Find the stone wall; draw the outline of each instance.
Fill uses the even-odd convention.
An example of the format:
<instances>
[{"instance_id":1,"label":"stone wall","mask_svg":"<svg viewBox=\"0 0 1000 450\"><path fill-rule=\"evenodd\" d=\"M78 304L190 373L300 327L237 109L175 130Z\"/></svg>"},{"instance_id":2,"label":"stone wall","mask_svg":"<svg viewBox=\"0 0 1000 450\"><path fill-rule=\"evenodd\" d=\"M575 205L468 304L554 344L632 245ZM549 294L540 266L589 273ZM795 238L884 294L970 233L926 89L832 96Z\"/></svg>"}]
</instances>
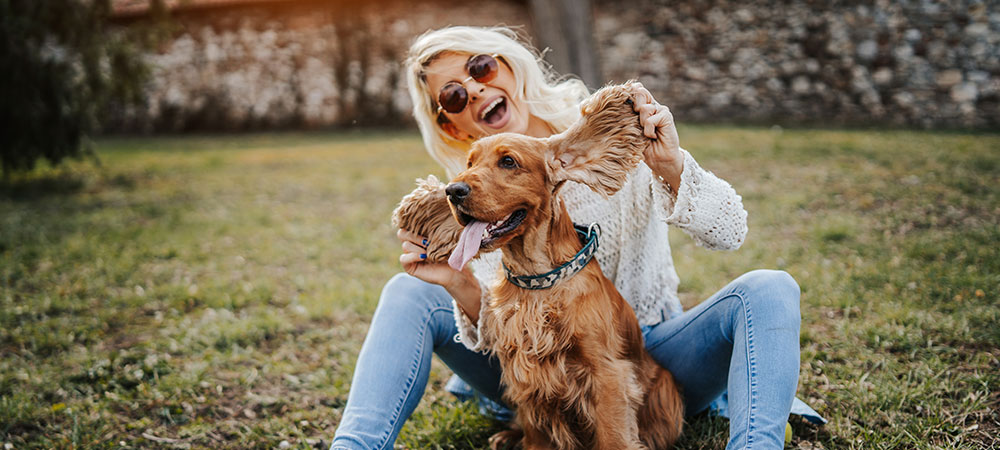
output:
<instances>
[{"instance_id":1,"label":"stone wall","mask_svg":"<svg viewBox=\"0 0 1000 450\"><path fill-rule=\"evenodd\" d=\"M410 41L422 32L451 24L490 26L500 23L518 25L528 21L524 5L506 1L463 2L450 0L416 1L301 0L206 9L176 13L174 22L179 26L176 36L148 59L154 69L145 106L115 112L108 127L113 130L149 132L239 130L411 124L411 106L400 65Z\"/></svg>"},{"instance_id":2,"label":"stone wall","mask_svg":"<svg viewBox=\"0 0 1000 450\"><path fill-rule=\"evenodd\" d=\"M615 9L616 1L598 4L597 29L607 78L621 80L637 76L684 120L834 124L878 124L929 127L969 127L998 129L1000 122L1000 5L995 1L883 1L749 2L730 0L708 2L655 0L625 9Z\"/></svg>"},{"instance_id":3,"label":"stone wall","mask_svg":"<svg viewBox=\"0 0 1000 450\"><path fill-rule=\"evenodd\" d=\"M719 121L745 123L881 125L1000 129L1000 9L996 1L767 2L663 0L595 1L595 27L605 79L619 81L637 77L683 121ZM111 129L131 131L174 131L411 124L409 102L399 64L409 42L422 31L451 24L522 25L531 33L526 3L511 0L457 1L305 1L180 13L176 20L182 27L174 40L149 57L155 68L146 106L116 113Z\"/></svg>"}]
</instances>

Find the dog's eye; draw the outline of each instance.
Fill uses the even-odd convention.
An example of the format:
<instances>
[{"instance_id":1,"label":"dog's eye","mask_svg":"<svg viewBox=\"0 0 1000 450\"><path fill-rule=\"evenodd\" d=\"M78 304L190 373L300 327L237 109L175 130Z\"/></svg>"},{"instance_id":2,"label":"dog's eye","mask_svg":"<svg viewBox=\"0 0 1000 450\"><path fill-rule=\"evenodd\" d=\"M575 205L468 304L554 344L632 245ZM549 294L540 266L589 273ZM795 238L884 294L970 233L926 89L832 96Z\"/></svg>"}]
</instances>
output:
<instances>
[{"instance_id":1,"label":"dog's eye","mask_svg":"<svg viewBox=\"0 0 1000 450\"><path fill-rule=\"evenodd\" d=\"M499 161L498 166L505 169L510 169L517 168L517 162L510 156L503 156Z\"/></svg>"}]
</instances>

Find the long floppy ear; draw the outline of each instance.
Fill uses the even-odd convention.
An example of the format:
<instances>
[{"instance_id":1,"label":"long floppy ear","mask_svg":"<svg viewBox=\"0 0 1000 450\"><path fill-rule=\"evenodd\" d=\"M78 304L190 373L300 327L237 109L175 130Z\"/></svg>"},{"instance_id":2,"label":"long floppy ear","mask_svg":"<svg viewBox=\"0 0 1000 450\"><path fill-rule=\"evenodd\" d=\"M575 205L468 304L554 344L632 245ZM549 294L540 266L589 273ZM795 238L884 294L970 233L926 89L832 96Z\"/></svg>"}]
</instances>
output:
<instances>
[{"instance_id":1,"label":"long floppy ear","mask_svg":"<svg viewBox=\"0 0 1000 450\"><path fill-rule=\"evenodd\" d=\"M628 174L638 165L649 140L643 134L638 115L633 109L632 90L628 84L604 87L581 104L582 118L567 130L549 139L548 162L550 179L557 188L567 179L587 185L596 192L609 196L621 189L627 179Z\"/></svg>"},{"instance_id":2,"label":"long floppy ear","mask_svg":"<svg viewBox=\"0 0 1000 450\"><path fill-rule=\"evenodd\" d=\"M449 256L456 246L462 227L453 217L446 198L445 187L435 176L429 175L426 180L417 179L417 186L411 193L404 196L392 215L392 222L394 226L401 228L426 237L428 241L426 262L447 262Z\"/></svg>"}]
</instances>

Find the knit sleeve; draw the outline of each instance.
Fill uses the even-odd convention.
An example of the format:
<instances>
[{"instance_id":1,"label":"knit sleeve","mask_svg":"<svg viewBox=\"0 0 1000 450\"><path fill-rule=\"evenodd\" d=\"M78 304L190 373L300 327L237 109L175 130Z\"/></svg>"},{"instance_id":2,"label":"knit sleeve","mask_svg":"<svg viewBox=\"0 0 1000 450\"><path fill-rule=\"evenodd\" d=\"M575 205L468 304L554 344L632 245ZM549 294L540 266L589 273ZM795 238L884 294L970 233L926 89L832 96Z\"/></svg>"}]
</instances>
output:
<instances>
[{"instance_id":1,"label":"knit sleeve","mask_svg":"<svg viewBox=\"0 0 1000 450\"><path fill-rule=\"evenodd\" d=\"M479 279L479 284L481 292L479 316L478 324L473 324L469 318L453 298L452 300L455 320L459 333L456 339L466 347L473 351L485 351L487 347L487 342L482 337L482 330L487 316L490 312L488 307L488 303L490 298L489 289L483 281Z\"/></svg>"},{"instance_id":2,"label":"knit sleeve","mask_svg":"<svg viewBox=\"0 0 1000 450\"><path fill-rule=\"evenodd\" d=\"M686 150L680 149L684 155L684 166L681 176L680 186L676 187L676 196L669 192L663 182L653 176L652 185L654 199L661 207L666 223L676 226L694 239L697 245L716 250L734 250L739 248L744 241L748 230L747 223L747 214L742 205L742 199L730 184L701 167Z\"/></svg>"}]
</instances>

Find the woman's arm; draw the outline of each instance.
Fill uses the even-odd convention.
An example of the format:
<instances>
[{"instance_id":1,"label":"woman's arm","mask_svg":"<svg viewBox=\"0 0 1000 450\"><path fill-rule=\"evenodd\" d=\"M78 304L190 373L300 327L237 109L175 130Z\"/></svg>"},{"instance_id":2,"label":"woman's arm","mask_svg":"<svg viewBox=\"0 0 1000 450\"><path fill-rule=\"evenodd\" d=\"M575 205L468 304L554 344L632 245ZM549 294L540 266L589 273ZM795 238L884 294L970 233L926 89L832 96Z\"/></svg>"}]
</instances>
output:
<instances>
[{"instance_id":1,"label":"woman's arm","mask_svg":"<svg viewBox=\"0 0 1000 450\"><path fill-rule=\"evenodd\" d=\"M454 270L446 263L430 263L426 261L427 242L426 238L404 229L397 229L397 237L400 241L403 252L399 258L404 270L409 274L426 282L439 285L445 288L474 324L478 321L481 292L480 285L468 267L461 271Z\"/></svg>"},{"instance_id":2,"label":"woman's arm","mask_svg":"<svg viewBox=\"0 0 1000 450\"><path fill-rule=\"evenodd\" d=\"M693 238L698 245L715 250L734 250L739 248L744 241L747 233L747 214L743 207L741 198L728 182L701 168L690 154L682 150L685 157L685 166L679 185L674 192L668 192L664 184L654 180L652 187L654 200L660 207L655 209L663 212L666 223L677 227Z\"/></svg>"},{"instance_id":3,"label":"woman's arm","mask_svg":"<svg viewBox=\"0 0 1000 450\"><path fill-rule=\"evenodd\" d=\"M485 313L486 297L488 291L473 274L469 266L460 271L453 270L447 263L429 263L425 261L427 241L424 237L400 228L397 233L403 252L400 257L400 262L407 273L426 282L441 285L454 299L456 325L460 332L461 342L470 349L476 351L482 350L486 344L480 337L482 317Z\"/></svg>"},{"instance_id":4,"label":"woman's arm","mask_svg":"<svg viewBox=\"0 0 1000 450\"><path fill-rule=\"evenodd\" d=\"M487 306L489 302L489 289L474 277L473 281L476 285L476 291L480 296L476 298L469 297L461 301L469 303L469 306L460 306L460 300L456 297L454 301L455 305L454 313L456 325L459 332L457 340L472 351L483 351L487 349L488 339L484 332L485 326L490 319L490 311ZM475 315L466 312L471 310ZM471 288L468 294L472 293Z\"/></svg>"},{"instance_id":5,"label":"woman's arm","mask_svg":"<svg viewBox=\"0 0 1000 450\"><path fill-rule=\"evenodd\" d=\"M469 269L467 268L461 272L460 280L450 285L444 287L454 299L456 304L469 319L472 325L476 326L479 319L482 304L481 301L483 290L478 281Z\"/></svg>"},{"instance_id":6,"label":"woman's arm","mask_svg":"<svg viewBox=\"0 0 1000 450\"><path fill-rule=\"evenodd\" d=\"M635 94L634 108L640 115L640 123L643 127L645 136L651 139L650 144L644 152L644 161L650 168L655 176L662 182L667 183L668 190L672 191L680 185L681 177L684 167L684 156L680 149L678 136L671 112L666 106L658 104L649 92L639 83L635 83L633 87Z\"/></svg>"},{"instance_id":7,"label":"woman's arm","mask_svg":"<svg viewBox=\"0 0 1000 450\"><path fill-rule=\"evenodd\" d=\"M711 249L736 249L743 243L747 232L746 212L742 205L742 199L728 183L700 167L689 153L681 149L675 125L669 108L658 104L647 90L637 83L635 87L635 109L639 112L645 135L653 139L643 156L655 179L652 191L655 201L663 207L666 223L679 227L692 237L698 244Z\"/></svg>"}]
</instances>

